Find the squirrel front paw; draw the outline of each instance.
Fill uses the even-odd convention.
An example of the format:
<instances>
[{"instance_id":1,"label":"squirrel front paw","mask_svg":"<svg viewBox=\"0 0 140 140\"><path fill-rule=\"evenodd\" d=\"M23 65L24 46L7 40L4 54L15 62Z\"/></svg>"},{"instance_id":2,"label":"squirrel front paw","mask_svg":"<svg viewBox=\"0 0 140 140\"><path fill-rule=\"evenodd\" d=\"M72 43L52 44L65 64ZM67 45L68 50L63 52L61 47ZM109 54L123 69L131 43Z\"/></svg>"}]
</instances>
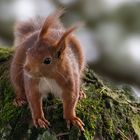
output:
<instances>
[{"instance_id":1,"label":"squirrel front paw","mask_svg":"<svg viewBox=\"0 0 140 140\"><path fill-rule=\"evenodd\" d=\"M17 107L20 107L26 104L27 104L27 100L24 98L20 98L16 97L13 102L13 105Z\"/></svg>"},{"instance_id":2,"label":"squirrel front paw","mask_svg":"<svg viewBox=\"0 0 140 140\"><path fill-rule=\"evenodd\" d=\"M42 128L46 128L51 124L48 122L49 121L44 118L40 118L32 120L34 121L34 124L36 128L38 127Z\"/></svg>"},{"instance_id":3,"label":"squirrel front paw","mask_svg":"<svg viewBox=\"0 0 140 140\"><path fill-rule=\"evenodd\" d=\"M80 90L79 95L79 100L87 98L86 97L86 95L83 90Z\"/></svg>"},{"instance_id":4,"label":"squirrel front paw","mask_svg":"<svg viewBox=\"0 0 140 140\"><path fill-rule=\"evenodd\" d=\"M66 119L67 124L67 128L70 129L70 124L72 124L76 126L82 131L84 131L84 126L83 128L84 124L80 118L75 116L76 117L72 117L68 119Z\"/></svg>"}]
</instances>

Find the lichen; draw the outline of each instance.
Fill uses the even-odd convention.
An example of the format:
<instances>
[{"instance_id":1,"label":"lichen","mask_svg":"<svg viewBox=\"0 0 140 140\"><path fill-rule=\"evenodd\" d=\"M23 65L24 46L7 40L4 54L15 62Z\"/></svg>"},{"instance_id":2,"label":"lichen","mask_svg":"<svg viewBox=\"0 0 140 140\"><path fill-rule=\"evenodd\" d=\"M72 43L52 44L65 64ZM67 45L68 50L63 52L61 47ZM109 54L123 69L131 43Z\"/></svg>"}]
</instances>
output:
<instances>
[{"instance_id":1,"label":"lichen","mask_svg":"<svg viewBox=\"0 0 140 140\"><path fill-rule=\"evenodd\" d=\"M126 90L122 89L115 89L110 85L108 85L103 81L95 74L93 70L86 69L84 78L83 79L83 83L81 86L86 94L87 94L87 98L80 101L77 106L77 115L82 119L85 124L85 132L83 133L78 130L75 126L71 126L70 130L67 129L65 120L63 118L63 112L62 103L60 99L56 99L50 95L44 102L44 107L45 115L52 125L47 129L38 129L33 126L30 112L28 106L23 107L19 108L14 107L12 103L14 96L14 92L10 83L9 78L9 69L12 53L13 55L13 50L9 48L0 48L0 134L1 140L13 139L13 140L17 139L42 140L54 140L58 139L63 140L91 140L95 138L110 140L116 140L120 139L124 140L133 139L137 140L140 139L140 109L139 111L140 104L137 103L129 98L129 95Z\"/></svg>"}]
</instances>

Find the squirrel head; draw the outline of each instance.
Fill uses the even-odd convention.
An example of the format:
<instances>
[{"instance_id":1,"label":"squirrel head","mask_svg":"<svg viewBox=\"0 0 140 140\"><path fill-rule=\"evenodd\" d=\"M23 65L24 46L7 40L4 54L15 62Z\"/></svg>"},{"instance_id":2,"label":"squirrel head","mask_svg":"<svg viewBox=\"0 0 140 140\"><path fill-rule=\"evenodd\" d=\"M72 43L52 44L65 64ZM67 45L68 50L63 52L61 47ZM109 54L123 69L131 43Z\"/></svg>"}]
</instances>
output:
<instances>
[{"instance_id":1,"label":"squirrel head","mask_svg":"<svg viewBox=\"0 0 140 140\"><path fill-rule=\"evenodd\" d=\"M50 34L52 27L58 21L60 17L63 13L63 10L57 10L57 11L49 15L44 22L44 23L41 29L38 33L37 36L38 36L36 41L34 43L27 51L26 56L26 60L24 65L24 69L26 73L32 76L43 76L46 74L48 74L55 70L55 67L61 63L65 58L64 59L64 54L67 46L68 46L67 41L68 36L78 27L78 24L75 25L70 28L65 30L62 34L60 38L56 40L55 39L51 40L49 36L53 34L52 33ZM57 29L56 32L58 32ZM55 30L54 31L55 33Z\"/></svg>"}]
</instances>

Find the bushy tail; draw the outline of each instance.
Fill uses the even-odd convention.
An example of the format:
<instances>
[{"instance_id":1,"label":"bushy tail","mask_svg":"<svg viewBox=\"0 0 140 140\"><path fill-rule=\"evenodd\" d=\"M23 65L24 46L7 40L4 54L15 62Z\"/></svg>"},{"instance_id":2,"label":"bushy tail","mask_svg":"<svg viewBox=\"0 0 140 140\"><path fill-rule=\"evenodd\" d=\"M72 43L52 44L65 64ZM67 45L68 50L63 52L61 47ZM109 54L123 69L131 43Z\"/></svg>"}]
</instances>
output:
<instances>
[{"instance_id":1,"label":"bushy tail","mask_svg":"<svg viewBox=\"0 0 140 140\"><path fill-rule=\"evenodd\" d=\"M17 46L24 41L26 37L27 37L32 33L40 29L43 23L43 22L42 18L37 18L36 21L32 19L29 20L24 22L20 22L16 23L14 30L14 34L15 38L14 45Z\"/></svg>"},{"instance_id":2,"label":"bushy tail","mask_svg":"<svg viewBox=\"0 0 140 140\"><path fill-rule=\"evenodd\" d=\"M25 22L20 22L16 24L15 29L14 36L15 34L15 40L14 45L17 46L25 40L26 38L27 37L32 33L41 29L42 29L41 33L45 31L46 33L46 27L48 30L48 27L52 28L53 29L57 29L55 30L60 29L58 30L64 29L63 25L59 19L60 16L64 13L64 9L60 9L56 10L53 14L51 14L46 18L45 19L41 17L37 17L33 19L31 19ZM56 19L58 20L55 20ZM50 26L51 24L51 27Z\"/></svg>"}]
</instances>

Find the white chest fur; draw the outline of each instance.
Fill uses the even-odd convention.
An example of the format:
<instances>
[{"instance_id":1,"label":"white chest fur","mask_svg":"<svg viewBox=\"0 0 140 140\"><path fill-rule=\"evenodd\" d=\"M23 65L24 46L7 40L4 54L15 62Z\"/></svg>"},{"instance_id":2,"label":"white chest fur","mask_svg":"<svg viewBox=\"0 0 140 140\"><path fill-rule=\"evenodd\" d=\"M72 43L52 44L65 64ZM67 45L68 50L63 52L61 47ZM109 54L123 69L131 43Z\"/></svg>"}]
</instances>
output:
<instances>
[{"instance_id":1,"label":"white chest fur","mask_svg":"<svg viewBox=\"0 0 140 140\"><path fill-rule=\"evenodd\" d=\"M43 96L47 94L47 93L51 93L55 95L56 96L61 97L62 91L61 87L60 87L56 81L57 80L45 78L41 78L39 84L39 91Z\"/></svg>"}]
</instances>

